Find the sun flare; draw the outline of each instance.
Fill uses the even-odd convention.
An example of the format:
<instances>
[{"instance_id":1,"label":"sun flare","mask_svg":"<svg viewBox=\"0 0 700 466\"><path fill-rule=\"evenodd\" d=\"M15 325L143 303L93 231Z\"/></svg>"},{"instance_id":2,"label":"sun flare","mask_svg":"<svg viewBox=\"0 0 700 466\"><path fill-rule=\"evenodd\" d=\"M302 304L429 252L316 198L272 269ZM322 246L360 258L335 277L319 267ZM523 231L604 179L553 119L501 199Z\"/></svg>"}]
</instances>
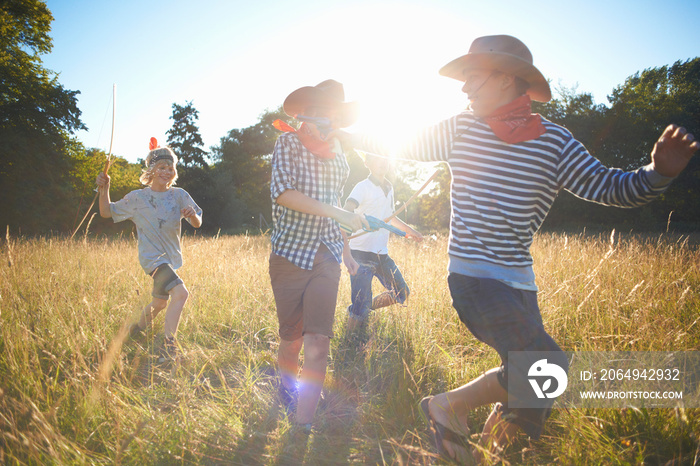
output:
<instances>
[{"instance_id":1,"label":"sun flare","mask_svg":"<svg viewBox=\"0 0 700 466\"><path fill-rule=\"evenodd\" d=\"M303 64L315 67L316 81L333 77L344 84L347 99L360 102L360 118L349 130L379 134L388 145L396 146L423 127L434 124L463 110L468 102L458 82L439 75L438 69L457 54L466 53L461 45L462 41L455 41L452 35L465 26L459 20L450 17L443 11L424 5L403 5L399 9L395 3L376 3L367 6L333 10L326 15L314 20L313 36L330 38L322 44L301 34L300 41L316 44L314 56L321 58Z\"/></svg>"}]
</instances>

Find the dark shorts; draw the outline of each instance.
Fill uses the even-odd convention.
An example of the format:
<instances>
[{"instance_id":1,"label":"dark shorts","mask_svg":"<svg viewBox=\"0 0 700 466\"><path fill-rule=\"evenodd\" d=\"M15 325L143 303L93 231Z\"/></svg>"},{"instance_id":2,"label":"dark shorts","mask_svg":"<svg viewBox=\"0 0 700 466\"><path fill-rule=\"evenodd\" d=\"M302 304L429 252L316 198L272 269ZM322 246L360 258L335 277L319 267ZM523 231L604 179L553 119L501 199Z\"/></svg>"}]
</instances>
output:
<instances>
[{"instance_id":1,"label":"dark shorts","mask_svg":"<svg viewBox=\"0 0 700 466\"><path fill-rule=\"evenodd\" d=\"M333 327L339 282L341 274L340 265L325 245L321 244L316 254L312 270L302 269L281 256L271 252L269 263L269 270L279 323L279 337L287 342L297 340L307 333L324 335L333 338Z\"/></svg>"},{"instance_id":2,"label":"dark shorts","mask_svg":"<svg viewBox=\"0 0 700 466\"><path fill-rule=\"evenodd\" d=\"M475 337L495 349L501 358L502 364L498 374L499 383L508 390L508 351L551 351L561 355L556 361L568 367L566 356L544 329L535 291L528 291L515 289L498 280L470 277L459 274L449 273L448 282L454 306L461 320ZM504 420L515 424L522 428L524 432L534 439L539 438L546 420L551 412L551 404L546 408L508 408L505 403L501 413ZM518 381L518 386L529 386L526 380Z\"/></svg>"},{"instance_id":3,"label":"dark shorts","mask_svg":"<svg viewBox=\"0 0 700 466\"><path fill-rule=\"evenodd\" d=\"M154 281L154 284L152 292L152 296L160 299L169 300L169 291L176 286L184 283L174 270L171 265L166 263L159 265L151 275Z\"/></svg>"}]
</instances>

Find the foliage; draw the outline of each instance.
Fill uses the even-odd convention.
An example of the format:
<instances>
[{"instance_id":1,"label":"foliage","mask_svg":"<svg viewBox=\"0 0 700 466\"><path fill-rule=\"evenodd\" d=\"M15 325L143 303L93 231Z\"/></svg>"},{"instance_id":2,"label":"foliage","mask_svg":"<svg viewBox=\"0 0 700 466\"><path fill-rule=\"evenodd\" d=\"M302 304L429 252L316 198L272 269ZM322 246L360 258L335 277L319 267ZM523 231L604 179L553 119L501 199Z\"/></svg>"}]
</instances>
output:
<instances>
[{"instance_id":1,"label":"foliage","mask_svg":"<svg viewBox=\"0 0 700 466\"><path fill-rule=\"evenodd\" d=\"M444 231L448 229L450 224L451 210L450 199L451 177L449 168L446 165L442 164L435 168L440 171L437 176L433 181L428 192L419 196L415 202L415 206L410 210L411 214L409 218L409 222L418 225L423 229L427 231Z\"/></svg>"},{"instance_id":2,"label":"foliage","mask_svg":"<svg viewBox=\"0 0 700 466\"><path fill-rule=\"evenodd\" d=\"M7 0L0 5L0 114L0 195L3 203L0 212L0 225L7 225L14 230L21 228L26 234L66 229L72 217L67 210L73 198L72 181L69 174L73 168L74 157L82 150L82 145L69 138L72 131L83 129L76 97L79 92L66 90L57 80L55 73L43 68L39 55L50 52L52 44L49 34L52 17L44 2L35 0Z\"/></svg>"},{"instance_id":3,"label":"foliage","mask_svg":"<svg viewBox=\"0 0 700 466\"><path fill-rule=\"evenodd\" d=\"M0 4L0 177L0 225L28 234L39 234L51 231L70 232L90 196L95 175L100 168L100 151L87 150L72 135L84 127L77 104L78 91L67 90L59 82L56 74L42 66L40 56L51 51L52 43L49 35L52 16L45 3L39 0L6 0ZM651 148L663 129L670 123L681 124L696 135L700 134L700 57L668 66L645 70L630 77L609 95L610 107L594 103L591 95L560 87L557 98L546 104L536 104L534 110L555 122L564 125L605 165L630 170L648 164ZM189 191L205 212L203 231L214 232L269 227L271 209L269 195L270 159L278 133L270 124L277 118L288 119L280 108L263 112L256 123L248 127L230 130L209 155L202 147L203 143L197 125L199 114L191 101L181 105L172 103L173 126L168 132L168 143L183 160L178 185ZM700 208L700 158L695 156L688 167L658 200L641 209L610 208L583 201L565 192L559 196L544 224L544 228L558 228L569 225L605 225L621 228L654 229L665 228L670 217L672 227L697 228ZM401 217L424 230L445 230L449 223L449 171L444 167L432 190L418 198ZM119 161L111 171L115 199L137 186L138 165ZM425 173L421 169L401 169L391 176L398 204L409 198ZM351 172L345 187L344 196L368 173L361 160L352 150L347 150ZM114 231L106 222L97 221L98 231Z\"/></svg>"},{"instance_id":4,"label":"foliage","mask_svg":"<svg viewBox=\"0 0 700 466\"><path fill-rule=\"evenodd\" d=\"M632 171L651 162L650 154L654 144L666 127L673 123L684 126L693 134L700 134L700 57L670 66L649 69L630 77L609 96L610 108L594 104L589 94L576 94L573 90L559 89L560 97L547 104L540 104L536 109L553 121L566 127L606 166ZM697 227L700 208L700 160L696 156L665 193L649 205L638 209L623 209L607 207L583 201L567 193L560 194L543 227L548 228L569 225L605 225L618 228L634 226L639 229L659 229L667 226L670 217L679 228Z\"/></svg>"},{"instance_id":5,"label":"foliage","mask_svg":"<svg viewBox=\"0 0 700 466\"><path fill-rule=\"evenodd\" d=\"M84 128L80 121L76 98L78 91L67 91L57 81L56 74L43 68L39 55L49 53L52 47L52 42L49 36L50 24L53 18L45 3L37 0L6 0L0 7L0 74L2 81L0 88L0 129L5 131L18 130L45 131L51 136Z\"/></svg>"},{"instance_id":6,"label":"foliage","mask_svg":"<svg viewBox=\"0 0 700 466\"><path fill-rule=\"evenodd\" d=\"M173 103L173 112L171 118L173 121L173 127L167 131L168 137L167 141L169 146L178 156L183 167L186 169L193 166L207 166L206 158L207 152L200 147L204 144L198 128L195 123L199 118L199 113L194 107L192 102L188 102L183 106Z\"/></svg>"},{"instance_id":7,"label":"foliage","mask_svg":"<svg viewBox=\"0 0 700 466\"><path fill-rule=\"evenodd\" d=\"M533 102L533 110L550 120L569 129L579 141L583 143L592 153L596 153L600 143L601 131L606 108L603 104L595 104L591 93L578 93L576 88L562 87L557 88L558 97L546 103Z\"/></svg>"},{"instance_id":8,"label":"foliage","mask_svg":"<svg viewBox=\"0 0 700 466\"><path fill-rule=\"evenodd\" d=\"M104 170L107 154L103 151L99 149L90 149L76 157L73 170L71 176L75 183L75 189L83 196L93 191L95 187L95 179L97 174ZM110 180L110 195L116 199L123 197L127 193L141 187L138 179L141 173L139 165L130 163L123 158L112 156L109 169Z\"/></svg>"},{"instance_id":9,"label":"foliage","mask_svg":"<svg viewBox=\"0 0 700 466\"><path fill-rule=\"evenodd\" d=\"M98 173L105 169L106 153L99 149L91 149L80 153L75 157L73 170L70 174L74 184L74 190L80 197L70 205L77 208L74 224L70 227L74 231L91 202L91 198L95 198L95 179ZM140 165L131 163L120 157L112 156L110 167L108 172L111 180L110 185L110 196L113 201L120 199L129 192L142 187L138 179L141 172ZM95 219L83 228L95 233L110 232L116 232L133 229L133 225L129 222L116 224L110 219L103 219L98 215L97 200L89 216L95 215Z\"/></svg>"},{"instance_id":10,"label":"foliage","mask_svg":"<svg viewBox=\"0 0 700 466\"><path fill-rule=\"evenodd\" d=\"M224 230L244 225L259 226L261 214L269 223L271 217L270 184L270 164L275 142L280 133L272 126L272 122L279 118L287 118L282 109L267 110L261 114L257 123L242 129L232 129L225 137L221 138L219 146L212 148L214 158L217 162L211 178L216 190L216 204L223 221L218 226Z\"/></svg>"},{"instance_id":11,"label":"foliage","mask_svg":"<svg viewBox=\"0 0 700 466\"><path fill-rule=\"evenodd\" d=\"M667 126L673 123L683 126L694 135L700 135L700 57L683 62L679 61L670 66L649 69L628 78L624 84L616 88L610 98L612 106L606 115L606 130L617 137L607 137L601 150L624 162L620 166L627 168L648 163L653 144ZM700 209L700 161L696 155L684 171L673 183L659 201L651 205L655 218L663 220L671 211L679 222L697 222Z\"/></svg>"},{"instance_id":12,"label":"foliage","mask_svg":"<svg viewBox=\"0 0 700 466\"><path fill-rule=\"evenodd\" d=\"M269 236L183 237L184 266L179 272L191 293L177 334L183 357L179 365L156 364L162 341L162 314L151 331L135 340L122 340L122 333L149 300L152 281L138 266L136 241L131 237L74 241L53 237L26 239L11 236L0 244L0 455L4 464L350 464L436 464L433 445L417 406L421 397L456 388L500 363L496 353L468 333L453 310L445 278L447 237L428 238L420 244L394 237L389 247L412 291L408 303L370 314L365 330L353 339L346 335L346 307L351 297L348 274L342 274L327 376L312 435L300 435L280 406L276 386L277 318L268 272ZM697 237L618 235L539 234L532 245L544 326L565 351L696 351L700 344L700 275ZM538 442L518 434L514 445L493 457L493 464L667 464L692 464L700 437L700 408L643 409L633 405L626 409L555 409ZM469 416L473 434L480 431L491 407L486 405Z\"/></svg>"}]
</instances>

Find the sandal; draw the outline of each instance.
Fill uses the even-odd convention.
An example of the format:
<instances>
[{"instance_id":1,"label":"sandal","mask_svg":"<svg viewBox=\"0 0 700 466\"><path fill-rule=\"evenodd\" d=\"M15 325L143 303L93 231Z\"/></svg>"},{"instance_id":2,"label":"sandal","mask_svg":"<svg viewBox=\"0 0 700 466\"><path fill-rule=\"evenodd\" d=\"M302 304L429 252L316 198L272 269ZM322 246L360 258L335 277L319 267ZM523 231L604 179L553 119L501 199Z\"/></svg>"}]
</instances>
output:
<instances>
[{"instance_id":1,"label":"sandal","mask_svg":"<svg viewBox=\"0 0 700 466\"><path fill-rule=\"evenodd\" d=\"M430 396L422 399L419 405L424 419L427 423L429 428L432 432L435 445L437 452L441 457L454 461L455 459L450 456L448 451L444 448L443 441L444 440L459 446L465 446L469 445L468 438L439 423L432 418L429 411L429 402L434 397Z\"/></svg>"}]
</instances>

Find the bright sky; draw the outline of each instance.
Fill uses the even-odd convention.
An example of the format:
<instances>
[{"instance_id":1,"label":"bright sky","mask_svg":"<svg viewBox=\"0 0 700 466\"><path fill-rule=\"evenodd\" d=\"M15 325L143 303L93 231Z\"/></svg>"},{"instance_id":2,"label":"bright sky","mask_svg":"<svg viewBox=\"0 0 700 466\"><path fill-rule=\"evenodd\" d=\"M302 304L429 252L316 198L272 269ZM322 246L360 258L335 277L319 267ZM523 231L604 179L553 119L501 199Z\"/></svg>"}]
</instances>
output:
<instances>
[{"instance_id":1,"label":"bright sky","mask_svg":"<svg viewBox=\"0 0 700 466\"><path fill-rule=\"evenodd\" d=\"M468 104L459 82L438 75L439 67L467 52L473 39L482 35L511 34L528 44L535 64L556 90L561 85L592 93L597 103L605 103L613 88L638 71L700 56L700 1L658 0L527 1L493 0L336 1L222 0L47 0L54 19L51 32L53 53L43 56L44 67L59 73L59 82L67 89L80 91L79 106L88 131L76 134L86 146L109 150L113 87L116 83L116 114L113 153L133 162L145 157L151 135L165 144L167 131L172 125L172 104L192 101L199 114L199 127L207 151L232 129L254 125L264 110L276 108L292 90L331 78L344 83L347 100L360 100L363 112L355 129L408 129L434 123L461 111Z\"/></svg>"}]
</instances>

